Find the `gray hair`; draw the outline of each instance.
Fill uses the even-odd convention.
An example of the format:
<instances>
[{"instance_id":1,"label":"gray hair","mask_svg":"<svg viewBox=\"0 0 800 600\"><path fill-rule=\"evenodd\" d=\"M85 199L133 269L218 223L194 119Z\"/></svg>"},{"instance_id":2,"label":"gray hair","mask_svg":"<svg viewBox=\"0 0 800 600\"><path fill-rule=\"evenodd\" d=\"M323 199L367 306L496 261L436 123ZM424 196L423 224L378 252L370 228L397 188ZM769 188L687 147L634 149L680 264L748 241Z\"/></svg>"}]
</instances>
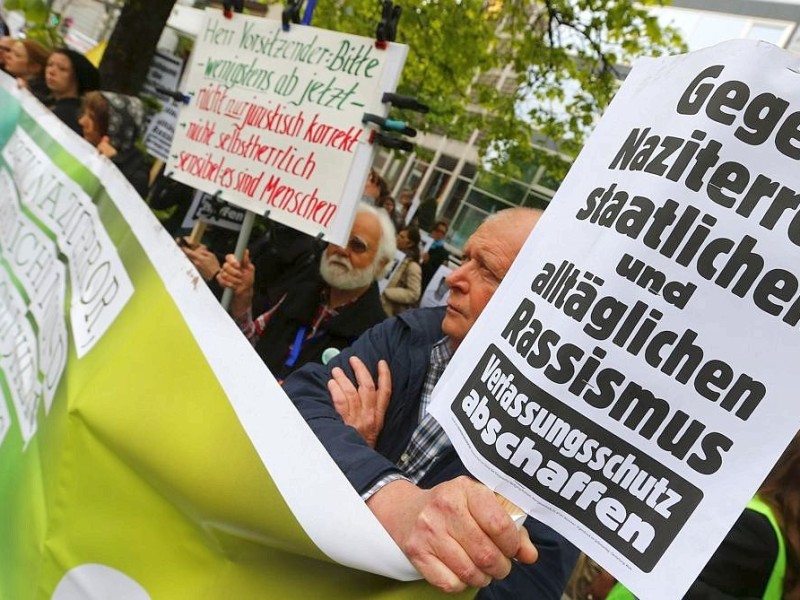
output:
<instances>
[{"instance_id":1,"label":"gray hair","mask_svg":"<svg viewBox=\"0 0 800 600\"><path fill-rule=\"evenodd\" d=\"M377 264L384 260L385 266L380 271L375 273L375 278L379 279L387 275L393 264L396 252L396 235L395 228L386 210L381 208L377 208L365 202L359 202L357 210L357 214L365 213L370 214L376 217L380 225L381 231L381 238L379 246L377 250L375 260Z\"/></svg>"}]
</instances>

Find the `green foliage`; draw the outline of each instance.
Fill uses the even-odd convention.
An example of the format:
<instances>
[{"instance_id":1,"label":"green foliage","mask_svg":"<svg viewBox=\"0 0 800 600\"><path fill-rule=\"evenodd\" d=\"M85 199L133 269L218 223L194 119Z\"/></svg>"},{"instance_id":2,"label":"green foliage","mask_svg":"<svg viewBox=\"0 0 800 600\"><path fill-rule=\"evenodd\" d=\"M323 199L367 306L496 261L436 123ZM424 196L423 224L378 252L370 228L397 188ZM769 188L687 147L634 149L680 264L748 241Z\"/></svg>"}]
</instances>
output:
<instances>
[{"instance_id":1,"label":"green foliage","mask_svg":"<svg viewBox=\"0 0 800 600\"><path fill-rule=\"evenodd\" d=\"M536 0L423 0L399 3L403 8L396 41L409 45L409 56L397 91L417 97L431 106L431 112L423 118L403 114L422 130L446 130L451 137L463 137L475 126L482 128L481 150L485 160L498 172L520 176L518 166L534 161L545 165L552 174L564 172L566 165L559 155L574 156L619 84L619 65L630 65L638 56L653 56L685 49L676 31L662 29L647 8L663 4L662 0ZM318 4L313 18L315 26L373 37L381 14L379 0L329 0ZM536 140L548 139L555 142L557 152L544 153L534 147ZM497 87L501 71L507 79L501 90Z\"/></svg>"},{"instance_id":2,"label":"green foliage","mask_svg":"<svg viewBox=\"0 0 800 600\"><path fill-rule=\"evenodd\" d=\"M26 21L25 35L29 38L39 41L48 47L53 48L63 45L63 39L59 32L59 23L60 19L56 20L53 14L44 0L6 0L4 5L7 11L18 11L23 13Z\"/></svg>"}]
</instances>

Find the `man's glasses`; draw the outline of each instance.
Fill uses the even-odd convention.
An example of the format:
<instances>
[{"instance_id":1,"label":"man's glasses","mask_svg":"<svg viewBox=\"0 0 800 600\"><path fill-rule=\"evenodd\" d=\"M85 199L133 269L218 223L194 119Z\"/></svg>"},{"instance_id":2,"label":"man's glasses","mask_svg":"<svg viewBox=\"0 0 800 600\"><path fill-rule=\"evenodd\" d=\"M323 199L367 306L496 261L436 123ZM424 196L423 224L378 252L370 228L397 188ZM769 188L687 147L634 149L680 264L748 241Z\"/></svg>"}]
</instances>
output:
<instances>
[{"instance_id":1,"label":"man's glasses","mask_svg":"<svg viewBox=\"0 0 800 600\"><path fill-rule=\"evenodd\" d=\"M349 239L347 245L347 249L356 254L362 254L366 252L369 248L368 244L358 237L354 236Z\"/></svg>"}]
</instances>

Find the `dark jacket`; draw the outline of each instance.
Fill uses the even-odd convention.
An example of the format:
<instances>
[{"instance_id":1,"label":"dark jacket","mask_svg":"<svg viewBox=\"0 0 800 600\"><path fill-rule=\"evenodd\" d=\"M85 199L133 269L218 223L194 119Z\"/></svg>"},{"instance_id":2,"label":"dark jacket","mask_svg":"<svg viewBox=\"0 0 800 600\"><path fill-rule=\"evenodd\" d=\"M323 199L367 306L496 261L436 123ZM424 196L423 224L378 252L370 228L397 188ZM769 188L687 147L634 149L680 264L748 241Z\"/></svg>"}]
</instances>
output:
<instances>
[{"instance_id":1,"label":"dark jacket","mask_svg":"<svg viewBox=\"0 0 800 600\"><path fill-rule=\"evenodd\" d=\"M255 268L253 314L260 314L273 304L286 292L305 282L319 279L320 255L325 248L311 236L273 221L268 221L267 229L264 234L252 241L249 246L251 260Z\"/></svg>"},{"instance_id":2,"label":"dark jacket","mask_svg":"<svg viewBox=\"0 0 800 600\"><path fill-rule=\"evenodd\" d=\"M399 472L396 462L405 449L418 423L419 404L432 346L443 337L441 325L444 315L443 307L407 311L372 328L327 365L308 364L284 382L284 389L317 436L358 492L363 493L375 482L386 474ZM383 428L375 449L371 449L354 429L344 424L331 403L327 387L331 368L339 365L355 381L347 360L353 354L363 360L376 380L377 363L381 358L388 361L392 379L392 393ZM533 565L516 565L507 579L493 583L479 592L478 598L559 600L578 555L577 549L549 527L529 517L524 524L539 552L539 560ZM419 485L428 488L468 473L452 447L434 463Z\"/></svg>"},{"instance_id":3,"label":"dark jacket","mask_svg":"<svg viewBox=\"0 0 800 600\"><path fill-rule=\"evenodd\" d=\"M111 160L114 164L130 183L141 197L145 197L147 195L149 179L149 165L145 157L137 148L134 147L126 151L119 151Z\"/></svg>"},{"instance_id":4,"label":"dark jacket","mask_svg":"<svg viewBox=\"0 0 800 600\"><path fill-rule=\"evenodd\" d=\"M767 517L747 508L739 518L704 568L685 596L685 600L716 600L726 598L759 598L763 597L778 555L778 541L774 530Z\"/></svg>"},{"instance_id":5,"label":"dark jacket","mask_svg":"<svg viewBox=\"0 0 800 600\"><path fill-rule=\"evenodd\" d=\"M50 92L46 85L44 76L37 76L27 80L27 85L28 89L33 96L43 104L47 104L50 96Z\"/></svg>"},{"instance_id":6,"label":"dark jacket","mask_svg":"<svg viewBox=\"0 0 800 600\"><path fill-rule=\"evenodd\" d=\"M443 244L430 248L428 252L428 260L422 264L422 289L425 290L438 269L440 265L444 264L449 258L449 253Z\"/></svg>"},{"instance_id":7,"label":"dark jacket","mask_svg":"<svg viewBox=\"0 0 800 600\"><path fill-rule=\"evenodd\" d=\"M321 364L322 354L327 348L345 349L365 331L386 318L380 302L378 287L374 282L366 292L354 302L338 309L338 314L325 322L314 337L305 340L305 333L309 331L320 306L324 284L318 275L314 278L294 285L267 325L264 333L255 346L257 352L275 377L281 380L308 362ZM292 348L299 336L303 339L300 349L292 361Z\"/></svg>"},{"instance_id":8,"label":"dark jacket","mask_svg":"<svg viewBox=\"0 0 800 600\"><path fill-rule=\"evenodd\" d=\"M80 98L74 97L70 98L64 98L54 101L50 108L51 110L58 118L79 135L82 135L82 129L78 123L78 121L82 113L82 102Z\"/></svg>"}]
</instances>

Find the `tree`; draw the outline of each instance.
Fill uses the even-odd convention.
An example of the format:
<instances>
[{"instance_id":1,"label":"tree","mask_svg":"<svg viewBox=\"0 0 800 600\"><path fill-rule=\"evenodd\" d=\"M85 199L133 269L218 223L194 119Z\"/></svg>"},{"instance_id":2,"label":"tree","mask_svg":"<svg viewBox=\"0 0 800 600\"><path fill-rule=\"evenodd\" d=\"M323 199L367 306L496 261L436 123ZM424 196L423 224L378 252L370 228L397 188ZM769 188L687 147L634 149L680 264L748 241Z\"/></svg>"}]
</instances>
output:
<instances>
[{"instance_id":1,"label":"tree","mask_svg":"<svg viewBox=\"0 0 800 600\"><path fill-rule=\"evenodd\" d=\"M396 40L410 47L398 92L416 96L431 105L432 112L423 118L404 114L417 128L464 139L475 128L481 129L480 151L496 172L519 176L519 169L532 162L545 162L555 173L565 165L556 155L543 153L535 140L546 140L564 155L575 156L592 126L617 89L621 67L644 55L652 56L684 49L676 31L662 28L648 9L663 4L661 0L398 0L403 9ZM157 41L176 0L126 0L100 67L107 88L126 93L136 93L143 84ZM382 11L379 0L320 0L314 13L314 26L373 37ZM509 77L511 83L498 89L497 83L500 72Z\"/></svg>"},{"instance_id":2,"label":"tree","mask_svg":"<svg viewBox=\"0 0 800 600\"><path fill-rule=\"evenodd\" d=\"M127 0L124 4L119 18L110 38L99 68L105 89L126 94L137 94L143 85L159 39L168 19L176 0Z\"/></svg>"},{"instance_id":3,"label":"tree","mask_svg":"<svg viewBox=\"0 0 800 600\"><path fill-rule=\"evenodd\" d=\"M473 128L481 128L480 147L483 155L497 171L516 176L519 166L544 158L533 140L551 140L560 152L573 157L618 86L620 65L628 65L639 55L657 55L683 49L676 31L661 28L649 8L663 3L659 0L423 0L416 2L399 2L403 8L396 41L410 45L409 56L397 91L417 96L431 105L432 112L416 122L416 126L463 139ZM374 37L380 13L376 0L340 0L319 3L313 18L315 26ZM497 90L499 74L510 76L511 84ZM559 159L550 160L552 166L563 165Z\"/></svg>"},{"instance_id":4,"label":"tree","mask_svg":"<svg viewBox=\"0 0 800 600\"><path fill-rule=\"evenodd\" d=\"M48 6L44 0L5 0L5 9L9 11L18 11L22 13L25 19L25 36L36 40L49 47L56 47L62 45L63 41L58 30L58 23L52 19Z\"/></svg>"}]
</instances>

